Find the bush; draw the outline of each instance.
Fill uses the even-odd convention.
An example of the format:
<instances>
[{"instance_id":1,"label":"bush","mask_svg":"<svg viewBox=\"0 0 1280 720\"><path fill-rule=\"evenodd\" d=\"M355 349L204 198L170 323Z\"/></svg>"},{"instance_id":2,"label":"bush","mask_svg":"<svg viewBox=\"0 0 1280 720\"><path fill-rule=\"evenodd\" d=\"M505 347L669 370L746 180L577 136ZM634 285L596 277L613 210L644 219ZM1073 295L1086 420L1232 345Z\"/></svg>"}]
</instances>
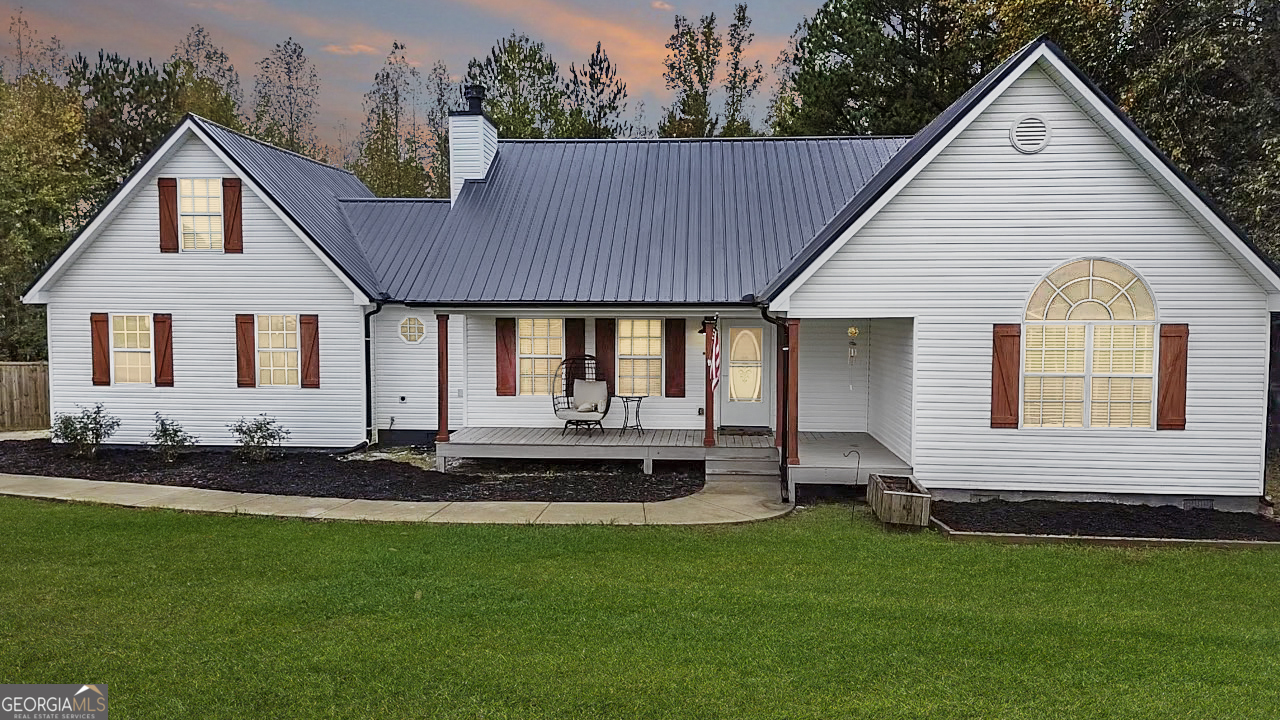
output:
<instances>
[{"instance_id":1,"label":"bush","mask_svg":"<svg viewBox=\"0 0 1280 720\"><path fill-rule=\"evenodd\" d=\"M151 449L162 457L165 462L172 462L185 450L198 442L198 438L186 432L178 421L167 419L157 412L155 412L156 425L151 435Z\"/></svg>"},{"instance_id":2,"label":"bush","mask_svg":"<svg viewBox=\"0 0 1280 720\"><path fill-rule=\"evenodd\" d=\"M290 435L290 431L284 428L273 418L264 413L251 420L247 420L243 417L235 423L227 426L236 437L240 447L237 451L253 461L263 461L279 453L282 442Z\"/></svg>"},{"instance_id":3,"label":"bush","mask_svg":"<svg viewBox=\"0 0 1280 720\"><path fill-rule=\"evenodd\" d=\"M51 435L54 440L72 445L72 454L83 457L94 458L100 445L113 435L121 423L121 419L106 412L102 403L96 403L91 409L78 405L79 414L57 414L52 424Z\"/></svg>"}]
</instances>

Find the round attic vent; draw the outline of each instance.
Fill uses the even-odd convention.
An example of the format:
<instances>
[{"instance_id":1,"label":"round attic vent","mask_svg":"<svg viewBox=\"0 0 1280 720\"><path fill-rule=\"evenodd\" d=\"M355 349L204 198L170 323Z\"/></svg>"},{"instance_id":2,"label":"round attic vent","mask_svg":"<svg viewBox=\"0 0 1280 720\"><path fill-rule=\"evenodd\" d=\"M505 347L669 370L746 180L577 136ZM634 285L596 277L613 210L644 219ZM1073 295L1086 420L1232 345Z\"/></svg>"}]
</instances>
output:
<instances>
[{"instance_id":1,"label":"round attic vent","mask_svg":"<svg viewBox=\"0 0 1280 720\"><path fill-rule=\"evenodd\" d=\"M1051 137L1051 130L1047 122L1041 117L1037 115L1025 115L1016 120L1010 127L1010 139L1014 148L1023 153L1029 154L1039 152L1047 145Z\"/></svg>"}]
</instances>

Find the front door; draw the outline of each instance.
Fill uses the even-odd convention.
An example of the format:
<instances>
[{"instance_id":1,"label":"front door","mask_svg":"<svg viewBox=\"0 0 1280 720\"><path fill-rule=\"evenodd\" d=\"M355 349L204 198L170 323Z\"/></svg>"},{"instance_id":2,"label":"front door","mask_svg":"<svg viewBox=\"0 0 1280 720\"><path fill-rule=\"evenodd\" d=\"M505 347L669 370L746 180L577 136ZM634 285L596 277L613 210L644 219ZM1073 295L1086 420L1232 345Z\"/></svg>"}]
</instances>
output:
<instances>
[{"instance_id":1,"label":"front door","mask_svg":"<svg viewBox=\"0 0 1280 720\"><path fill-rule=\"evenodd\" d=\"M719 390L721 416L719 425L723 427L767 427L771 425L772 353L767 350L773 346L769 341L772 335L762 322L742 321L722 319L720 325L723 334L721 340L721 378Z\"/></svg>"}]
</instances>

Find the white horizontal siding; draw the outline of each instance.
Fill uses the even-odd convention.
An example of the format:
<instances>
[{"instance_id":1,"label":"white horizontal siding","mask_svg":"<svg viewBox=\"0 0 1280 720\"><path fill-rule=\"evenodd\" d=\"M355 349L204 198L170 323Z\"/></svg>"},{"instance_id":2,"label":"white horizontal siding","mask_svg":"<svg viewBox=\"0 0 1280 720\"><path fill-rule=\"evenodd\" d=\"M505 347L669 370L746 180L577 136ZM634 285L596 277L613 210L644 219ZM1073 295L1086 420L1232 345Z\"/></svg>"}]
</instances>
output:
<instances>
[{"instance_id":1,"label":"white horizontal siding","mask_svg":"<svg viewBox=\"0 0 1280 720\"><path fill-rule=\"evenodd\" d=\"M870 433L888 449L902 459L911 463L912 455L913 385L914 360L913 355L913 321L908 318L879 318L871 321L870 369L871 383L869 403L869 417Z\"/></svg>"},{"instance_id":2,"label":"white horizontal siding","mask_svg":"<svg viewBox=\"0 0 1280 720\"><path fill-rule=\"evenodd\" d=\"M515 396L499 397L496 393L496 338L494 316L467 315L467 386L466 425L470 427L560 427L564 422L555 418L551 398L547 396ZM704 404L704 336L698 333L702 316L686 316L685 398L649 397L642 402L642 421L646 429L703 429L704 417L698 413ZM621 402L615 400L604 422L605 427L620 427L625 416ZM594 318L586 318L587 353L595 353ZM652 317L665 317L659 313Z\"/></svg>"},{"instance_id":3,"label":"white horizontal siding","mask_svg":"<svg viewBox=\"0 0 1280 720\"><path fill-rule=\"evenodd\" d=\"M437 320L430 308L408 308L398 305L388 305L372 318L374 345L374 373L376 420L378 430L437 430ZM462 426L465 405L463 376L465 317L451 314L449 324L450 399L450 423L454 428ZM426 334L420 343L407 343L401 336L400 325L407 317L417 317L424 325Z\"/></svg>"},{"instance_id":4,"label":"white horizontal siding","mask_svg":"<svg viewBox=\"0 0 1280 720\"><path fill-rule=\"evenodd\" d=\"M136 193L51 288L47 305L52 405L54 413L74 412L76 405L100 402L123 422L113 441L131 443L145 441L153 428L155 411L177 420L205 444L228 444L234 439L225 426L241 417L266 412L292 432L287 444L298 446L350 446L364 440L363 308L352 304L350 289L246 186L243 190L243 254L203 253L159 253L157 176L225 177L235 173L198 139L191 138L140 185ZM310 313L319 314L321 388L284 388L237 388L235 318L236 313ZM174 388L120 385L96 387L91 384L91 343L88 316L92 313L172 313Z\"/></svg>"},{"instance_id":5,"label":"white horizontal siding","mask_svg":"<svg viewBox=\"0 0 1280 720\"><path fill-rule=\"evenodd\" d=\"M916 317L916 428L912 463L923 482L930 487L1059 491L1251 495L1261 493L1269 321L1265 294L1230 256L1041 71L1034 68L1016 82L791 297L790 314L799 317L845 317L853 315ZM1150 284L1159 307L1159 322L1190 324L1187 430L993 430L989 428L992 323L1019 323L1028 294L1046 271L1079 255L1114 257L1138 270ZM1007 126L1020 115L1033 111L1048 119L1053 129L1052 142L1039 154L1023 155L1010 146Z\"/></svg>"},{"instance_id":6,"label":"white horizontal siding","mask_svg":"<svg viewBox=\"0 0 1280 720\"><path fill-rule=\"evenodd\" d=\"M450 117L450 138L451 199L455 199L467 179L483 179L497 151L497 131L483 115L460 115Z\"/></svg>"},{"instance_id":7,"label":"white horizontal siding","mask_svg":"<svg viewBox=\"0 0 1280 720\"><path fill-rule=\"evenodd\" d=\"M798 424L801 431L864 432L868 430L869 351L877 342L868 320L827 319L802 322L800 330L799 355ZM858 356L850 363L848 329L851 324L860 328Z\"/></svg>"}]
</instances>

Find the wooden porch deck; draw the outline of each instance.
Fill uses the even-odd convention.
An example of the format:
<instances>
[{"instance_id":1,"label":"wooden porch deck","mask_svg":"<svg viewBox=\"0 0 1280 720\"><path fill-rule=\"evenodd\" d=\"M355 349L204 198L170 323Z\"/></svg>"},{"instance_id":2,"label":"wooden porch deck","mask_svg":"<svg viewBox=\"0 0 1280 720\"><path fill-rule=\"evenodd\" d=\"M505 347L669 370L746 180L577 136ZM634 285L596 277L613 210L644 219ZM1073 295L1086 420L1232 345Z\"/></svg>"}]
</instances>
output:
<instances>
[{"instance_id":1,"label":"wooden porch deck","mask_svg":"<svg viewBox=\"0 0 1280 720\"><path fill-rule=\"evenodd\" d=\"M778 456L772 435L757 435L717 434L717 447L707 448L703 446L704 432L699 430L646 430L642 435L632 430L622 433L616 429L596 430L572 430L562 434L561 428L463 428L452 433L449 442L437 444L436 452L441 464L452 458L598 459L641 459L648 470L653 460L696 460L716 459L777 460Z\"/></svg>"}]
</instances>

